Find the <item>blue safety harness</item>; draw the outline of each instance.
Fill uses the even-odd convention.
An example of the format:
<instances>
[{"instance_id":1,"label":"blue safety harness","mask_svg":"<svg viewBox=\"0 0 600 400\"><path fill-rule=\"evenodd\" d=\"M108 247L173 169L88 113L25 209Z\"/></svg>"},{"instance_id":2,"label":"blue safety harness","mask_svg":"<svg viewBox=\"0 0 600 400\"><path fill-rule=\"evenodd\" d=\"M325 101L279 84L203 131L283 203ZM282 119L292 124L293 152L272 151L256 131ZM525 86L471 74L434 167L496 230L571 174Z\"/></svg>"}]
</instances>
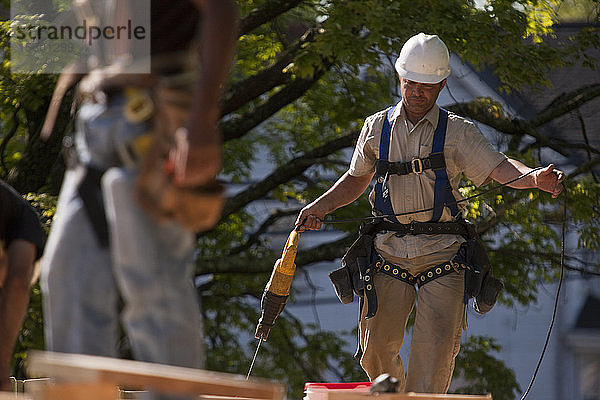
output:
<instances>
[{"instance_id":1,"label":"blue safety harness","mask_svg":"<svg viewBox=\"0 0 600 400\"><path fill-rule=\"evenodd\" d=\"M445 140L448 116L448 112L440 108L437 126L434 133L432 150L428 157L422 158L414 157L411 161L401 162L389 162L389 148L392 124L391 119L395 107L391 107L388 111L382 127L380 141L379 156L376 166L376 173L375 196L373 208L374 214L388 219L388 221L373 222L375 232L379 230L403 231L403 234L427 234L460 233L455 231L457 223L444 223L438 222L445 206L449 207L452 216L457 217L459 212L447 174L443 151ZM430 221L426 223L414 222L410 224L401 224L397 219L391 203L387 182L390 174L405 175L412 173L419 174L428 169L433 170L435 174L433 215ZM412 276L408 271L387 262L375 250L370 253L370 265L360 270L365 296L368 300L367 320L374 316L378 308L375 288L372 283L373 273L382 272L407 283L412 286L416 284L420 286L436 278L457 270L468 268L457 255L451 262L438 265L416 276ZM451 225L451 230L447 232L443 230ZM361 309L364 300L361 296Z\"/></svg>"},{"instance_id":2,"label":"blue safety harness","mask_svg":"<svg viewBox=\"0 0 600 400\"><path fill-rule=\"evenodd\" d=\"M389 174L405 175L411 173L419 174L428 169L432 169L435 173L434 196L433 215L430 222L438 222L445 206L449 207L452 217L458 216L459 212L447 174L443 151L445 142L448 114L446 110L440 108L437 126L434 133L431 155L425 158L414 157L411 161L403 162L389 162L389 149L392 123L391 118L396 107L391 107L388 111L381 130L379 152L379 157L377 161L376 172L375 196L373 208L375 215L384 216L393 222L399 223L396 217L391 202L387 185Z\"/></svg>"}]
</instances>

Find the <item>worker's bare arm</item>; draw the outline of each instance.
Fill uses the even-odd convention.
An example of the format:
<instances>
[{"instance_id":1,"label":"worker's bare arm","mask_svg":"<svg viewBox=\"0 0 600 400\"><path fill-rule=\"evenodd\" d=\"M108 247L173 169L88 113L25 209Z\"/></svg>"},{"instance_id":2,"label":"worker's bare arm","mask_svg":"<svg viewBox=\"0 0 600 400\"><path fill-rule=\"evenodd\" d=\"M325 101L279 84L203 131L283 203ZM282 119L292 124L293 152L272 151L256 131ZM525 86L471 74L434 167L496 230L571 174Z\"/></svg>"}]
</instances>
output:
<instances>
[{"instance_id":1,"label":"worker's bare arm","mask_svg":"<svg viewBox=\"0 0 600 400\"><path fill-rule=\"evenodd\" d=\"M220 98L232 63L238 31L238 14L234 0L191 0L199 8L201 17L201 29L199 49L199 57L202 66L198 70L197 84L187 128L187 135L182 134L178 138L175 150L170 157L175 170L175 177L178 185L191 187L204 184L214 178L221 168L221 135L217 127L217 123L220 117Z\"/></svg>"},{"instance_id":2,"label":"worker's bare arm","mask_svg":"<svg viewBox=\"0 0 600 400\"><path fill-rule=\"evenodd\" d=\"M565 174L561 171L554 168L554 164L551 164L546 167L536 171L529 175L508 185L511 187L519 189L536 188L551 193L553 198L557 197L563 189L561 182L565 179ZM522 175L530 172L533 169L514 159L506 159L501 163L491 172L489 177L502 184L510 181Z\"/></svg>"},{"instance_id":3,"label":"worker's bare arm","mask_svg":"<svg viewBox=\"0 0 600 400\"><path fill-rule=\"evenodd\" d=\"M27 311L32 272L36 254L36 248L34 244L22 239L15 239L9 245L6 252L6 275L4 280L1 284L0 295L0 391L9 391L11 387L9 377L10 361L12 357L14 346Z\"/></svg>"},{"instance_id":4,"label":"worker's bare arm","mask_svg":"<svg viewBox=\"0 0 600 400\"><path fill-rule=\"evenodd\" d=\"M317 199L303 208L299 214L295 224L299 231L309 230L317 230L321 228L324 217L331 212L356 200L365 190L368 186L373 176L373 173L362 176L354 176L346 172L336 182L333 186Z\"/></svg>"}]
</instances>

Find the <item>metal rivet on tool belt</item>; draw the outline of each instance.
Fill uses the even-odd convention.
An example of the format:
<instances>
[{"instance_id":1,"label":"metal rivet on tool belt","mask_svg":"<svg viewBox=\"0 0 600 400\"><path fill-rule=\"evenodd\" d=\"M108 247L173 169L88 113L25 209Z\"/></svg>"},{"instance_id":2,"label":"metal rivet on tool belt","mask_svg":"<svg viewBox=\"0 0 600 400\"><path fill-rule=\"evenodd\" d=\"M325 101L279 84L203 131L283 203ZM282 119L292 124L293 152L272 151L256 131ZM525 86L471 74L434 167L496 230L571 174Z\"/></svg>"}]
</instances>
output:
<instances>
[{"instance_id":1,"label":"metal rivet on tool belt","mask_svg":"<svg viewBox=\"0 0 600 400\"><path fill-rule=\"evenodd\" d=\"M390 269L390 267L387 263L384 267L385 272L386 271L389 271Z\"/></svg>"},{"instance_id":2,"label":"metal rivet on tool belt","mask_svg":"<svg viewBox=\"0 0 600 400\"><path fill-rule=\"evenodd\" d=\"M442 271L441 268L437 267L435 272L437 273L435 274L441 274Z\"/></svg>"},{"instance_id":3,"label":"metal rivet on tool belt","mask_svg":"<svg viewBox=\"0 0 600 400\"><path fill-rule=\"evenodd\" d=\"M392 273L395 275L397 275L399 271L397 270L399 269L393 269Z\"/></svg>"},{"instance_id":4,"label":"metal rivet on tool belt","mask_svg":"<svg viewBox=\"0 0 600 400\"><path fill-rule=\"evenodd\" d=\"M367 290L371 290L372 289L372 285L370 284L369 283L366 287Z\"/></svg>"},{"instance_id":5,"label":"metal rivet on tool belt","mask_svg":"<svg viewBox=\"0 0 600 400\"><path fill-rule=\"evenodd\" d=\"M427 274L427 275L429 278L433 277L433 274L430 270Z\"/></svg>"},{"instance_id":6,"label":"metal rivet on tool belt","mask_svg":"<svg viewBox=\"0 0 600 400\"><path fill-rule=\"evenodd\" d=\"M379 267L377 268L381 267L382 262L381 261L377 261L376 263L376 267Z\"/></svg>"},{"instance_id":7,"label":"metal rivet on tool belt","mask_svg":"<svg viewBox=\"0 0 600 400\"><path fill-rule=\"evenodd\" d=\"M444 266L445 270L448 270L446 271L450 270L451 266L449 264L445 264Z\"/></svg>"},{"instance_id":8,"label":"metal rivet on tool belt","mask_svg":"<svg viewBox=\"0 0 600 400\"><path fill-rule=\"evenodd\" d=\"M402 278L406 278L407 276L406 272L403 272L401 275Z\"/></svg>"},{"instance_id":9,"label":"metal rivet on tool belt","mask_svg":"<svg viewBox=\"0 0 600 400\"><path fill-rule=\"evenodd\" d=\"M425 281L426 277L425 279L425 276L421 276L421 281Z\"/></svg>"},{"instance_id":10,"label":"metal rivet on tool belt","mask_svg":"<svg viewBox=\"0 0 600 400\"><path fill-rule=\"evenodd\" d=\"M369 281L370 279L370 275L369 277L368 275L364 277L364 281Z\"/></svg>"}]
</instances>

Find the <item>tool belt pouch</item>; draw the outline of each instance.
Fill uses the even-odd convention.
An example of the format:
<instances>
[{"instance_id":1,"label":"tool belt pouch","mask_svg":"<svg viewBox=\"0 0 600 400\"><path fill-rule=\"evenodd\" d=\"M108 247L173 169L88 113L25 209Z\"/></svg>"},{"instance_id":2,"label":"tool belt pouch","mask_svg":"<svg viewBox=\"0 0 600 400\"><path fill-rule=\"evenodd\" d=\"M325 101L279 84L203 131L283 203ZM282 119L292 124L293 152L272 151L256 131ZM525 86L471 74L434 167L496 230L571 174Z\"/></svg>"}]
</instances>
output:
<instances>
[{"instance_id":1,"label":"tool belt pouch","mask_svg":"<svg viewBox=\"0 0 600 400\"><path fill-rule=\"evenodd\" d=\"M347 267L342 267L329 273L328 275L334 287L335 292L338 298L343 304L347 304L353 302L354 296L353 288L351 278Z\"/></svg>"},{"instance_id":2,"label":"tool belt pouch","mask_svg":"<svg viewBox=\"0 0 600 400\"><path fill-rule=\"evenodd\" d=\"M478 237L470 237L464 245L466 260L471 268L465 272L465 291L469 298L475 297L474 306L477 313L484 314L491 310L495 304L500 293L503 288L502 282L492 276L492 267L485 248Z\"/></svg>"},{"instance_id":3,"label":"tool belt pouch","mask_svg":"<svg viewBox=\"0 0 600 400\"><path fill-rule=\"evenodd\" d=\"M501 281L493 277L491 273L484 277L479 295L475 297L474 306L475 311L481 314L484 314L491 310L495 304L500 293L504 287Z\"/></svg>"},{"instance_id":4,"label":"tool belt pouch","mask_svg":"<svg viewBox=\"0 0 600 400\"><path fill-rule=\"evenodd\" d=\"M373 249L373 240L371 235L360 235L357 239L351 246L341 260L342 267L331 272L329 276L333 284L336 294L342 303L345 304L352 302L355 294L359 296L363 295L364 289L360 271L362 266L363 270L367 269L370 264L371 256Z\"/></svg>"},{"instance_id":5,"label":"tool belt pouch","mask_svg":"<svg viewBox=\"0 0 600 400\"><path fill-rule=\"evenodd\" d=\"M192 94L181 90L158 88L154 90L155 115L153 121L152 141L142 161L139 175L136 185L136 197L138 202L151 216L160 221L175 220L190 231L199 232L212 229L220 217L224 201L223 186L216 180L205 185L193 188L182 188L175 185L170 174L166 171L165 167L170 151L174 148L176 131L184 126L188 118Z\"/></svg>"},{"instance_id":6,"label":"tool belt pouch","mask_svg":"<svg viewBox=\"0 0 600 400\"><path fill-rule=\"evenodd\" d=\"M465 271L465 292L468 296L468 298L473 298L477 296L481 289L483 275L482 271L485 267L482 268L482 264L487 258L487 254L485 254L485 249L478 239L470 239L465 243L464 243L459 251L464 252L465 261L471 267Z\"/></svg>"}]
</instances>

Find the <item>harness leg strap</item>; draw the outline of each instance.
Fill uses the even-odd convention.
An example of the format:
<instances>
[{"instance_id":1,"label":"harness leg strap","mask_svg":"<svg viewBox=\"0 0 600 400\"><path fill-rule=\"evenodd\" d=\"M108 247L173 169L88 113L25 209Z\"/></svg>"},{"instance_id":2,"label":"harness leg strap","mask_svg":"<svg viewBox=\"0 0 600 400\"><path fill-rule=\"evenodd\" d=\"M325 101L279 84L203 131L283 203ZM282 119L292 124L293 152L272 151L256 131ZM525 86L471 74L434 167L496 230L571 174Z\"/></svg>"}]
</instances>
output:
<instances>
[{"instance_id":1,"label":"harness leg strap","mask_svg":"<svg viewBox=\"0 0 600 400\"><path fill-rule=\"evenodd\" d=\"M372 318L376 314L378 306L376 293L375 289L375 285L373 283L373 269L371 265L370 267L365 270L362 278L364 287L364 291L367 302L367 313L365 318L368 319Z\"/></svg>"}]
</instances>

